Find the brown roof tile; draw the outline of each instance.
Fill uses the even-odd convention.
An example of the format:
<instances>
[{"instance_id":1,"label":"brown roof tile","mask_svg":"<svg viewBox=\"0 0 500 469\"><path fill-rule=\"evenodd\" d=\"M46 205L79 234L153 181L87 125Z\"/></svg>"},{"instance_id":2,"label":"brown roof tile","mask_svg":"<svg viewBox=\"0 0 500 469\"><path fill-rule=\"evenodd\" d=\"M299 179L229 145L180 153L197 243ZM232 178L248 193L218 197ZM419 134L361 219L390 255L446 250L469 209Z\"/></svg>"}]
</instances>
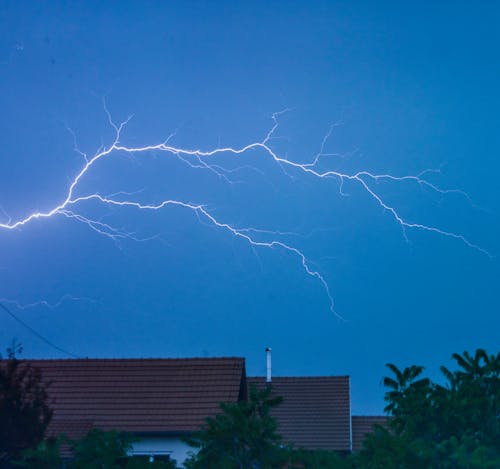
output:
<instances>
[{"instance_id":1,"label":"brown roof tile","mask_svg":"<svg viewBox=\"0 0 500 469\"><path fill-rule=\"evenodd\" d=\"M367 433L372 433L374 425L387 426L388 417L384 416L352 416L352 451L359 451L362 447L362 443Z\"/></svg>"},{"instance_id":2,"label":"brown roof tile","mask_svg":"<svg viewBox=\"0 0 500 469\"><path fill-rule=\"evenodd\" d=\"M55 437L63 435L73 441L78 440L85 436L94 426L92 421L88 420L65 420L59 419L57 420L52 420L46 432L46 437ZM64 458L70 458L72 455L71 445L68 441L64 440L60 447L60 455Z\"/></svg>"},{"instance_id":3,"label":"brown roof tile","mask_svg":"<svg viewBox=\"0 0 500 469\"><path fill-rule=\"evenodd\" d=\"M237 402L245 385L245 363L243 358L195 358L191 359L82 359L60 360L28 360L30 364L41 370L44 381L49 382L49 399L54 412L49 434L54 435L64 431L71 437L81 437L92 426L105 430L114 429L139 433L156 432L176 433L196 431L203 423L205 418L218 412L220 402Z\"/></svg>"},{"instance_id":4,"label":"brown roof tile","mask_svg":"<svg viewBox=\"0 0 500 469\"><path fill-rule=\"evenodd\" d=\"M278 431L285 441L306 449L321 449L345 451L350 451L350 395L349 376L331 376L327 377L273 377L272 385L275 395L282 396L284 401L272 412L278 422ZM259 387L265 386L265 378L259 377L248 378L249 385L253 384Z\"/></svg>"}]
</instances>

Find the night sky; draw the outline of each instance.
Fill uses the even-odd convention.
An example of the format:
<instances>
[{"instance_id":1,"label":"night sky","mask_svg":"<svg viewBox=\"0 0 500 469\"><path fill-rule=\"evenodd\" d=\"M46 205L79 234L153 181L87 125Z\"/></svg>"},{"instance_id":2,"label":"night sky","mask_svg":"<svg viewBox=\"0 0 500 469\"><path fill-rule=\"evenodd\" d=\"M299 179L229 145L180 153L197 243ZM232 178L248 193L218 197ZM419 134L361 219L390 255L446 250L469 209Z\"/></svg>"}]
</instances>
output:
<instances>
[{"instance_id":1,"label":"night sky","mask_svg":"<svg viewBox=\"0 0 500 469\"><path fill-rule=\"evenodd\" d=\"M120 150L94 164L78 184L77 196L96 193L153 204L169 198L202 205L221 223L273 232L251 232L256 240L277 240L300 250L328 284L335 303L334 315L323 284L305 271L298 256L287 249L254 246L188 209L169 206L155 212L88 201L71 207L73 213L127 233L135 239L102 236L83 222L60 214L13 229L0 228L0 296L13 313L58 346L82 357L244 356L249 375L265 374L265 347L272 346L274 375L351 375L353 414L382 412L384 363L423 364L434 377L452 353L481 347L496 353L499 345L500 125L500 3L494 2L434 2L247 2L30 2L0 1L0 223L10 224L34 212L51 210L65 199L69 186L86 161L76 148L89 157L113 144L114 134L103 105L117 124L132 116L119 141L130 148L161 143L172 133L171 146L203 150L262 142L273 125L272 114L286 109L268 145L281 157L303 164L314 160L331 125L335 124L317 168L351 174L361 171L398 176L421 175L432 185L466 192L438 192L412 181L371 181L371 188L405 220L460 235L490 253L491 257L457 239L420 229L405 229L356 181L314 177L303 171L277 164L263 150L218 155L210 163L226 169L195 168L171 154L153 150L132 156ZM0 346L3 351L15 338L23 344L25 357L65 357L1 311Z\"/></svg>"}]
</instances>

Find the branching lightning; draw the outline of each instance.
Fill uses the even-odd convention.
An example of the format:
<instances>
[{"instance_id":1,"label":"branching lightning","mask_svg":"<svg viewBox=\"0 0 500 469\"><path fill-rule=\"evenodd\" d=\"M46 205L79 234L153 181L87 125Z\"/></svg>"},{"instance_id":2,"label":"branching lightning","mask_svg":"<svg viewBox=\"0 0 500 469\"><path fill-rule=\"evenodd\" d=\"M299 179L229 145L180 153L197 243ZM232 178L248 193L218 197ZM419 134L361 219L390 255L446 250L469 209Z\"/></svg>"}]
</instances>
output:
<instances>
[{"instance_id":1,"label":"branching lightning","mask_svg":"<svg viewBox=\"0 0 500 469\"><path fill-rule=\"evenodd\" d=\"M272 143L279 125L278 118L284 112L272 114L273 125L263 139L240 147L220 147L205 151L174 146L170 143L175 133L161 143L136 147L128 146L121 143L121 135L130 118L119 124L115 123L105 107L109 122L115 132L114 140L110 146L101 148L91 157L79 150L75 142L75 150L82 156L84 164L69 184L65 197L62 201L46 211L37 211L17 220L8 220L0 225L1 230L15 230L35 221L60 216L82 223L95 232L115 240L122 238L144 241L152 238L140 238L101 220L92 219L78 212L78 208L87 202L93 201L106 206L125 207L146 211L158 211L173 206L180 207L190 211L201 219L256 248L279 248L296 256L306 274L320 282L329 300L331 312L335 313L333 297L328 284L321 272L314 268L304 252L291 244L283 242L279 238L283 233L251 227L238 227L220 219L205 205L177 199L168 199L155 203L140 202L135 193L123 192L105 195L98 193L78 194L82 181L92 168L97 166L99 162L118 152L135 157L153 152L175 158L192 168L208 170L226 182L233 183L238 182L231 179L232 174L244 168L250 168L262 174L260 169L245 165L234 168L226 168L214 161L219 154L231 155L235 158L241 158L252 152L257 152L275 163L287 174L294 172L313 179L335 179L339 184L341 194L344 183L351 182L360 185L367 195L389 214L402 230L405 237L408 229L422 230L458 240L467 246L487 255L487 251L469 240L461 234L443 230L438 227L410 221L404 218L393 205L389 204L376 189L377 183L414 183L441 194L458 193L468 198L467 194L458 190L443 189L430 182L426 177L430 170L414 175L397 176L390 174L377 174L367 171L359 171L352 173L346 173L335 170L324 170L320 168L320 162L334 154L324 152L325 145L336 124L330 127L322 142L320 150L309 162L301 163L283 156L273 149ZM256 235L265 233L275 238L270 241L263 241Z\"/></svg>"},{"instance_id":2,"label":"branching lightning","mask_svg":"<svg viewBox=\"0 0 500 469\"><path fill-rule=\"evenodd\" d=\"M39 307L43 307L51 309L55 309L59 307L66 302L81 302L96 303L96 301L92 299L84 297L77 297L70 294L66 294L53 303L46 300L42 300L24 304L16 300L8 299L4 298L0 299L0 302L7 304L16 308L20 310L25 310L34 308Z\"/></svg>"}]
</instances>

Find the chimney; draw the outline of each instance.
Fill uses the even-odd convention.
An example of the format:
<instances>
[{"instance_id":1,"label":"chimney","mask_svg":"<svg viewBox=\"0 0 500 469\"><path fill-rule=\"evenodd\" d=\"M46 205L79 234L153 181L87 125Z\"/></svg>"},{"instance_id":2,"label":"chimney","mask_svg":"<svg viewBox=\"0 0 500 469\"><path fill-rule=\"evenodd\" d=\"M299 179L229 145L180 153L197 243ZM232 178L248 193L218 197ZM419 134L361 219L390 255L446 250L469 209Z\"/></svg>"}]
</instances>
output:
<instances>
[{"instance_id":1,"label":"chimney","mask_svg":"<svg viewBox=\"0 0 500 469\"><path fill-rule=\"evenodd\" d=\"M271 383L272 379L272 371L271 352L271 348L268 347L265 349L266 353L267 373L266 374L266 383Z\"/></svg>"}]
</instances>

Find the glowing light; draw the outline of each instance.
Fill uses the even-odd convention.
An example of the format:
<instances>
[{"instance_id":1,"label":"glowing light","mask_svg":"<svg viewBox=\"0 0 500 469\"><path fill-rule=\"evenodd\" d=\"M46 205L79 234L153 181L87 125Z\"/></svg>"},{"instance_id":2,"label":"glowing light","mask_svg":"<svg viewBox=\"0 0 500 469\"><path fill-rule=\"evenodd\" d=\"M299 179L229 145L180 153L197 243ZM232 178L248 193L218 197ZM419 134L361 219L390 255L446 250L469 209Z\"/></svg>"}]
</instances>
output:
<instances>
[{"instance_id":1,"label":"glowing light","mask_svg":"<svg viewBox=\"0 0 500 469\"><path fill-rule=\"evenodd\" d=\"M38 307L45 307L51 309L55 309L59 307L66 302L83 302L96 303L96 301L92 299L84 297L78 297L70 294L66 294L60 298L56 301L52 303L46 300L41 300L30 303L23 304L16 300L8 299L4 298L0 299L0 302L12 306L20 310L24 310L33 308Z\"/></svg>"},{"instance_id":2,"label":"glowing light","mask_svg":"<svg viewBox=\"0 0 500 469\"><path fill-rule=\"evenodd\" d=\"M173 157L193 168L209 170L228 183L235 183L229 176L247 165L229 169L214 162L215 156L225 154L240 158L249 152L258 151L285 170L294 171L314 179L334 179L338 181L341 193L343 184L348 181L359 184L368 196L384 209L401 228L405 237L407 229L423 230L458 240L467 246L489 256L489 253L460 234L444 230L437 227L414 222L407 220L375 190L376 183L415 183L441 194L458 193L468 198L467 194L458 190L441 189L424 178L431 171L427 170L417 175L396 176L391 174L376 174L366 171L358 171L351 174L337 171L320 169L320 161L332 155L324 152L325 145L335 125L331 127L322 142L320 150L308 163L299 163L278 154L270 145L278 126L278 118L284 112L272 114L273 125L262 141L252 142L240 147L219 147L206 151L173 146L170 142L175 134L170 135L168 139L160 143L136 147L127 146L120 142L121 135L130 118L120 124L115 124L105 106L109 122L115 131L115 138L110 146L101 149L91 157L75 148L82 157L84 162L81 168L70 182L64 199L53 207L44 211L36 211L23 218L0 223L0 230L15 230L35 221L60 216L82 223L95 232L115 240L122 238L144 241L152 238L139 238L100 220L94 220L77 212L78 207L88 201L92 201L109 206L134 208L138 210L157 211L172 206L180 207L191 211L200 218L255 247L276 248L282 249L296 256L306 274L320 282L329 300L331 311L335 313L333 298L328 283L320 272L313 267L303 251L292 245L276 239L267 242L259 240L255 235L261 233L267 233L277 238L283 233L248 227L238 227L219 219L203 205L175 199L169 199L156 203L143 203L134 198L134 193L121 192L106 195L95 193L76 195L77 190L86 174L102 160L119 151L134 156L156 152ZM258 168L250 167L256 171L263 172Z\"/></svg>"}]
</instances>

